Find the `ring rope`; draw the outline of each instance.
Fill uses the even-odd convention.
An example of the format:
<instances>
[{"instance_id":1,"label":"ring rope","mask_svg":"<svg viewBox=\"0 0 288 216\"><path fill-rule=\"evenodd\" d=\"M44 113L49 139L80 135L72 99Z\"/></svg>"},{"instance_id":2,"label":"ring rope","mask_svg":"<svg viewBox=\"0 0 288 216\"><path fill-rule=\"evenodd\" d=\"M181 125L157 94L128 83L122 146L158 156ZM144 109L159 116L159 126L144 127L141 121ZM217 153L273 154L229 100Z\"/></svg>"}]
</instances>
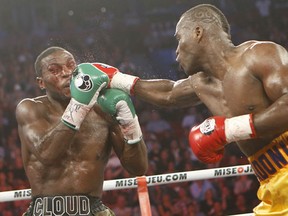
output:
<instances>
[{"instance_id":1,"label":"ring rope","mask_svg":"<svg viewBox=\"0 0 288 216\"><path fill-rule=\"evenodd\" d=\"M199 180L215 178L229 177L236 176L245 175L249 175L254 173L250 165L242 165L238 166L234 166L217 168L200 170L193 171L179 172L166 174L146 176L147 186L152 186L179 182L183 182ZM103 182L103 191L123 189L133 188L137 188L137 178L126 178L122 179L107 180ZM31 199L31 189L23 189L19 190L16 190L0 192L0 202L4 202L11 201Z\"/></svg>"}]
</instances>

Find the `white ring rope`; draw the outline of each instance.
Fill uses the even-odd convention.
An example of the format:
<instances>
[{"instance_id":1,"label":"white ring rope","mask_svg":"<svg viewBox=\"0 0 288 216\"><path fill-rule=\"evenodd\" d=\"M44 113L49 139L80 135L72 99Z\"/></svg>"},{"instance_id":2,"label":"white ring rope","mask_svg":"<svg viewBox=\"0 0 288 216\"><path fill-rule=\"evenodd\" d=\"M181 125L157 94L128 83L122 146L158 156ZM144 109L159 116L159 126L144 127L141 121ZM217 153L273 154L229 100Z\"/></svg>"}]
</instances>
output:
<instances>
[{"instance_id":1,"label":"white ring rope","mask_svg":"<svg viewBox=\"0 0 288 216\"><path fill-rule=\"evenodd\" d=\"M171 173L167 174L156 175L146 176L147 186L150 186L182 182L200 180L206 179L217 178L228 177L253 174L253 171L250 165L241 165L239 166L224 167L218 168L208 169L192 171ZM124 179L120 179L108 180L104 181L103 186L103 191L123 189L133 188L137 187L137 178L126 178ZM4 202L11 201L31 199L31 189L24 189L20 190L16 190L0 192L0 202Z\"/></svg>"}]
</instances>

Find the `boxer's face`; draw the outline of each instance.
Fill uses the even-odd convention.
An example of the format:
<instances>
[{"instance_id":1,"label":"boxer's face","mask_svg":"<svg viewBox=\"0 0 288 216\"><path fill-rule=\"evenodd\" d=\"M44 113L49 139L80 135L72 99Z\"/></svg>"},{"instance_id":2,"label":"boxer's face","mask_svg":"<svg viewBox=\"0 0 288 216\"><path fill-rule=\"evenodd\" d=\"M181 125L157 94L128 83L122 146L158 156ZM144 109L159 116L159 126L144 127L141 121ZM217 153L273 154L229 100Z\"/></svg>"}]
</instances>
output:
<instances>
[{"instance_id":1,"label":"boxer's face","mask_svg":"<svg viewBox=\"0 0 288 216\"><path fill-rule=\"evenodd\" d=\"M47 93L53 97L63 99L70 98L70 81L73 70L76 68L76 63L74 58L70 52L64 51L57 51L42 59L41 64L42 62L42 76L37 78L38 83L41 89L45 88Z\"/></svg>"},{"instance_id":2,"label":"boxer's face","mask_svg":"<svg viewBox=\"0 0 288 216\"><path fill-rule=\"evenodd\" d=\"M178 42L178 45L176 51L176 60L180 65L187 75L191 75L198 72L198 67L197 65L199 61L198 59L200 46L199 45L202 35L202 29L200 28L195 24L194 24L190 21L184 20L186 19L182 17L177 24L176 29L175 36Z\"/></svg>"}]
</instances>

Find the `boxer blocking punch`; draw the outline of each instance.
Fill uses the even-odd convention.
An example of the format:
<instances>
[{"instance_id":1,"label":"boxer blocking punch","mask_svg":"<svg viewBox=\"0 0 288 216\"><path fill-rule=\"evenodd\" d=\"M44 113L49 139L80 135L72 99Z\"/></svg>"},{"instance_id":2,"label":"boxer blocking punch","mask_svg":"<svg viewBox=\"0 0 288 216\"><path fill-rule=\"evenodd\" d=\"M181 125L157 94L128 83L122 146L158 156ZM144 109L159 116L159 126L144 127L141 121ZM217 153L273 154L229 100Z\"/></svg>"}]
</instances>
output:
<instances>
[{"instance_id":1,"label":"boxer blocking punch","mask_svg":"<svg viewBox=\"0 0 288 216\"><path fill-rule=\"evenodd\" d=\"M83 64L78 65L72 74L72 78L70 83L71 99L68 105L63 114L61 119L64 124L73 129L79 129L81 124L86 116L90 110L96 103L100 92L103 88L107 87L108 81L108 77L104 74L99 71L95 70L95 69L91 64L87 64L83 63Z\"/></svg>"},{"instance_id":2,"label":"boxer blocking punch","mask_svg":"<svg viewBox=\"0 0 288 216\"><path fill-rule=\"evenodd\" d=\"M136 113L126 118L127 106L116 106L113 118L98 105L97 100L108 84L108 76L89 64L82 63L76 66L76 61L71 53L60 47L49 47L38 56L35 63L38 86L45 91L45 95L34 98L23 99L16 108L16 116L21 145L23 164L32 190L32 201L24 216L41 215L63 215L110 216L114 214L101 200L105 168L112 150L116 153L122 165L131 176L144 175L148 167L146 146L141 136L141 131L135 119ZM112 103L118 93L113 92L113 97L104 97ZM126 134L121 128L125 128L127 122L130 127ZM129 103L130 110L134 110L133 104ZM119 123L114 117L122 119ZM128 144L131 138L133 144Z\"/></svg>"},{"instance_id":3,"label":"boxer blocking punch","mask_svg":"<svg viewBox=\"0 0 288 216\"><path fill-rule=\"evenodd\" d=\"M117 89L106 89L101 95L98 99L98 103L102 109L104 111L114 116L119 123L122 133L128 144L134 144L139 142L142 138L142 133L140 125L138 121L138 116L137 116L132 102L128 94L121 90Z\"/></svg>"},{"instance_id":4,"label":"boxer blocking punch","mask_svg":"<svg viewBox=\"0 0 288 216\"><path fill-rule=\"evenodd\" d=\"M250 40L236 46L231 39L230 26L224 14L215 6L207 4L200 4L188 10L182 14L176 26L175 36L178 43L176 51L176 60L187 75L186 79L175 81L164 79L145 80L129 75L124 75L116 69L109 74L110 87L122 89L128 93L132 93L137 97L152 104L163 107L182 108L197 105L203 103L215 117L211 117L198 127L191 129L189 137L191 148L200 160L209 163L219 161L222 157L224 146L230 142L235 142L248 159L260 183L257 195L261 203L254 208L255 215L288 215L288 187L286 179L288 178L288 122L287 118L288 98L288 53L284 47L271 41L262 41Z\"/></svg>"}]
</instances>

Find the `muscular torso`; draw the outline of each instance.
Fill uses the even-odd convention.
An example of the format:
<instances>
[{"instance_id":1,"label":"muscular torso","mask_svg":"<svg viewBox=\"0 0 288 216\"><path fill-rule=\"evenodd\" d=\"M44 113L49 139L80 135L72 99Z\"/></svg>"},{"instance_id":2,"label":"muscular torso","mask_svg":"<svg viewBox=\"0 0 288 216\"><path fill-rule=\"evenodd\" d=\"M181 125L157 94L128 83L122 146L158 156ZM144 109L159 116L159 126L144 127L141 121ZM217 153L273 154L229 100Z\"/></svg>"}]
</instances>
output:
<instances>
[{"instance_id":1,"label":"muscular torso","mask_svg":"<svg viewBox=\"0 0 288 216\"><path fill-rule=\"evenodd\" d=\"M268 144L276 137L288 130L287 115L288 93L288 54L285 48L272 42L248 41L236 47L229 44L224 50L220 50L212 46L207 48L210 52L198 55L192 62L187 58L182 55L191 55L191 53L187 52L186 47L179 48L184 54L179 51L177 58L181 66L185 67L187 73L193 74L186 79L182 79L175 82L170 80L141 80L137 82L134 88L135 95L148 102L161 107L181 108L199 105L197 104L204 103L210 111L212 115L217 116L217 115L231 117L252 113L254 126L258 137L261 138L238 142L238 146L246 156L250 156ZM202 72L195 71L190 68L201 68Z\"/></svg>"},{"instance_id":2,"label":"muscular torso","mask_svg":"<svg viewBox=\"0 0 288 216\"><path fill-rule=\"evenodd\" d=\"M26 173L29 179L33 193L33 196L40 195L53 195L76 194L87 194L101 197L104 171L104 169L111 151L112 146L109 140L109 122L99 108L94 108L88 115L81 126L81 128L74 136L69 146L63 155L55 160L54 162L47 164L41 162L38 159L28 147L31 143L26 143L24 138L22 141L22 151ZM45 112L43 115L52 127L59 123L62 113L58 113L53 110L53 104L52 106L45 96L44 98L39 99L42 103L41 107ZM60 146L63 143L59 142Z\"/></svg>"},{"instance_id":3,"label":"muscular torso","mask_svg":"<svg viewBox=\"0 0 288 216\"><path fill-rule=\"evenodd\" d=\"M267 108L272 103L267 96L263 88L263 84L261 82L249 69L245 60L239 61L242 57L237 57L237 61L231 63L230 68L226 73L223 80L208 76L202 72L192 75L192 82L191 84L195 92L199 98L207 107L211 111L212 115L217 115L229 117L237 116L250 113L257 113ZM243 153L249 156L256 152L271 141L276 136L269 136L261 139L257 139L242 141L237 143ZM241 48L245 49L246 47Z\"/></svg>"}]
</instances>

